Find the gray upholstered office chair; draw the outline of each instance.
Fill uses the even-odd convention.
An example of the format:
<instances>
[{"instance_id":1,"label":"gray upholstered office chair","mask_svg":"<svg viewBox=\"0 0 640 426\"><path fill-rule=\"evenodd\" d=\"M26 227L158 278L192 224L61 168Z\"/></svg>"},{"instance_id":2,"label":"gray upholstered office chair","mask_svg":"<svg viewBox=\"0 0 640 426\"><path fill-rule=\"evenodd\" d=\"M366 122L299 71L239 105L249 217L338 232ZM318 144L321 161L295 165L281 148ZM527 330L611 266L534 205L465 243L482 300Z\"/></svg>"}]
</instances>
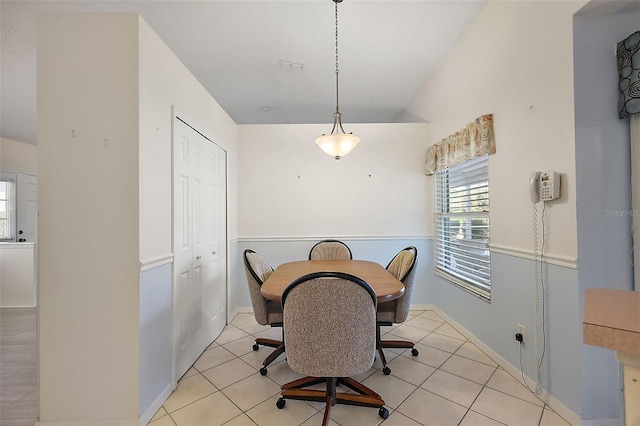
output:
<instances>
[{"instance_id":1,"label":"gray upholstered office chair","mask_svg":"<svg viewBox=\"0 0 640 426\"><path fill-rule=\"evenodd\" d=\"M283 327L283 316L281 303L270 301L263 297L260 290L261 286L274 270L268 262L260 255L252 250L248 249L244 251L244 263L254 315L257 322L261 325L269 325L272 327ZM260 345L276 348L263 362L263 366L260 370L261 375L267 375L267 366L273 362L277 357L285 351L283 333L283 340L278 340L262 338L257 338L252 350L257 351Z\"/></svg>"},{"instance_id":2,"label":"gray upholstered office chair","mask_svg":"<svg viewBox=\"0 0 640 426\"><path fill-rule=\"evenodd\" d=\"M343 242L336 240L328 239L330 240L324 240L317 243L311 248L309 255L309 260L352 260L352 253L349 247Z\"/></svg>"},{"instance_id":3,"label":"gray upholstered office chair","mask_svg":"<svg viewBox=\"0 0 640 426\"><path fill-rule=\"evenodd\" d=\"M376 334L377 348L380 359L383 365L383 374L388 375L392 372L387 364L383 348L411 348L411 354L416 357L419 353L413 342L398 340L381 340L380 326L390 326L396 323L402 323L407 319L409 312L412 292L414 284L415 278L417 258L417 251L416 247L410 246L400 251L391 261L386 268L386 269L405 285L405 293L399 298L392 301L379 304L377 309L376 328Z\"/></svg>"},{"instance_id":4,"label":"gray upholstered office chair","mask_svg":"<svg viewBox=\"0 0 640 426\"><path fill-rule=\"evenodd\" d=\"M278 408L284 408L287 399L326 402L323 425L327 424L330 414L330 408L337 403L379 408L378 414L386 419L389 414L380 395L350 377L367 371L373 365L376 343L375 320L377 300L374 290L364 281L352 275L338 272L316 272L296 279L283 292L282 301L284 313L284 333L287 344L287 360L292 370L308 376L282 385L281 397L276 404ZM341 384L357 393L336 393L336 384ZM303 388L325 382L327 390L312 390Z\"/></svg>"}]
</instances>

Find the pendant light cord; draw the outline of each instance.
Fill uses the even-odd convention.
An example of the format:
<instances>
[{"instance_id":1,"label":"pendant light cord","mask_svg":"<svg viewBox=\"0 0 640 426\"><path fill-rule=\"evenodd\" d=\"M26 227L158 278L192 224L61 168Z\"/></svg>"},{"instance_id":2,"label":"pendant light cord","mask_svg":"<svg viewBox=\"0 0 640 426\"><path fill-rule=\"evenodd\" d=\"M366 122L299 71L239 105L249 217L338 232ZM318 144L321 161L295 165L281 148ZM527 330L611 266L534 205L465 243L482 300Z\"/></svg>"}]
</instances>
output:
<instances>
[{"instance_id":1,"label":"pendant light cord","mask_svg":"<svg viewBox=\"0 0 640 426\"><path fill-rule=\"evenodd\" d=\"M332 156L337 160L350 152L360 143L361 139L357 136L351 133L346 133L343 128L341 118L341 114L339 110L339 66L338 21L338 4L344 0L332 0L335 4L335 68L336 88L336 109L334 115L334 120L333 127L329 135L323 134L314 141L323 151Z\"/></svg>"},{"instance_id":2,"label":"pendant light cord","mask_svg":"<svg viewBox=\"0 0 640 426\"><path fill-rule=\"evenodd\" d=\"M336 69L335 73L336 75L336 113L339 114L339 104L338 100L339 100L338 78L339 74L338 53L338 2L334 0L335 4L335 33L336 45L335 43L336 49L335 48Z\"/></svg>"}]
</instances>

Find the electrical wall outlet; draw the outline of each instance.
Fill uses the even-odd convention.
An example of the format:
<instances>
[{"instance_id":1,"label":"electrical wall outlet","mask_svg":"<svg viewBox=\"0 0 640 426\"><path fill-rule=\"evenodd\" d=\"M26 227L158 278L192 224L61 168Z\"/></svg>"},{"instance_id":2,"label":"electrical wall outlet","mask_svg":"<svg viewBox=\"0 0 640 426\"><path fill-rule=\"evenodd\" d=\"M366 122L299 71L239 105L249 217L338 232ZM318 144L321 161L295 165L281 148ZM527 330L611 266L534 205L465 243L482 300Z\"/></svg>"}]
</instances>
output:
<instances>
[{"instance_id":1,"label":"electrical wall outlet","mask_svg":"<svg viewBox=\"0 0 640 426\"><path fill-rule=\"evenodd\" d=\"M520 343L524 343L525 339L525 328L523 325L519 324L517 324L517 333L520 333L522 336L522 342Z\"/></svg>"}]
</instances>

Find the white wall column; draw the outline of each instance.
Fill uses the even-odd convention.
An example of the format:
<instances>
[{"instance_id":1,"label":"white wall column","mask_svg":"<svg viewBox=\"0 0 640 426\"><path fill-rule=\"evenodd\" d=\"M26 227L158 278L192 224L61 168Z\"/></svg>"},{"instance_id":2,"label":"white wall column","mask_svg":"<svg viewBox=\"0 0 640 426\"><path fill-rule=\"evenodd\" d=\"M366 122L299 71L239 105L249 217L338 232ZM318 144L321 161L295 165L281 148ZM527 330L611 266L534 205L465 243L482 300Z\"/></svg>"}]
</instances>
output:
<instances>
[{"instance_id":1,"label":"white wall column","mask_svg":"<svg viewBox=\"0 0 640 426\"><path fill-rule=\"evenodd\" d=\"M38 234L38 295L39 425L97 424L119 426L139 425L139 300L138 123L139 117L138 86L138 16L134 14L57 14L37 16L38 147L39 201Z\"/></svg>"},{"instance_id":2,"label":"white wall column","mask_svg":"<svg viewBox=\"0 0 640 426\"><path fill-rule=\"evenodd\" d=\"M631 157L632 198L632 210L634 237L633 241L634 253L634 287L635 291L640 291L640 113L630 116Z\"/></svg>"}]
</instances>

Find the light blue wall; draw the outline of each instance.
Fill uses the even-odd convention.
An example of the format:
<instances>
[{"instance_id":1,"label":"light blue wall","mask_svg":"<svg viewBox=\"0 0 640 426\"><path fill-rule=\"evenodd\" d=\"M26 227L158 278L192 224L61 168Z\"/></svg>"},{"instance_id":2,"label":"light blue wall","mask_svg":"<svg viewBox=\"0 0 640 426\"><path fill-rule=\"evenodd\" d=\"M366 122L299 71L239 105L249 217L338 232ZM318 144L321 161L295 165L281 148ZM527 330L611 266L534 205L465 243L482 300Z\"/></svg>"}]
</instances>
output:
<instances>
[{"instance_id":1,"label":"light blue wall","mask_svg":"<svg viewBox=\"0 0 640 426\"><path fill-rule=\"evenodd\" d=\"M584 16L576 15L574 21L574 67L575 99L577 203L579 286L580 308L583 304L584 289L595 287L632 290L633 280L631 229L631 216L617 216L616 212L630 212L630 156L629 119L619 120L617 116L617 85L618 77L615 44L640 29L640 12L615 15ZM620 418L621 397L618 364L613 351L583 344L581 348L582 370L582 419ZM582 308L579 313L582 320Z\"/></svg>"},{"instance_id":2,"label":"light blue wall","mask_svg":"<svg viewBox=\"0 0 640 426\"><path fill-rule=\"evenodd\" d=\"M247 298L249 298L245 274L242 264L242 253L239 249L237 240L231 241L228 256L229 262L229 266L227 300L227 312L229 317L227 323L228 323L232 320L236 310L240 307L248 307L252 304L246 304L243 299L245 293Z\"/></svg>"},{"instance_id":3,"label":"light blue wall","mask_svg":"<svg viewBox=\"0 0 640 426\"><path fill-rule=\"evenodd\" d=\"M173 351L172 343L171 288L171 264L165 264L140 273L140 414L145 413L158 396L162 394L172 382L172 357Z\"/></svg>"},{"instance_id":4,"label":"light blue wall","mask_svg":"<svg viewBox=\"0 0 640 426\"><path fill-rule=\"evenodd\" d=\"M412 305L432 304L436 306L514 366L519 366L519 345L514 339L517 324L523 324L528 331L527 343L523 345L525 364L525 375L535 378L534 324L533 261L519 257L492 253L492 301L489 303L435 276L433 272L433 241L427 237L413 238L357 238L353 239L330 236L346 242L352 250L354 258L375 261L385 266L398 251L409 245L416 246L419 254L415 288L412 298ZM576 413L580 412L580 347L580 331L578 292L578 275L576 269L553 265L545 265L546 293L545 327L547 338L547 348L543 369L543 387L562 403ZM284 262L306 259L310 249L320 238L301 238L297 239L259 240L242 239L236 244L240 258L245 249L250 248L262 254L275 267ZM238 269L236 275L241 281L234 283L235 291L231 292L233 303L229 310L251 306L242 261L237 262Z\"/></svg>"},{"instance_id":5,"label":"light blue wall","mask_svg":"<svg viewBox=\"0 0 640 426\"><path fill-rule=\"evenodd\" d=\"M433 275L429 279L429 300L467 330L514 366L519 367L520 345L513 339L519 323L526 327L523 350L524 372L529 378L535 378L535 347L534 330L535 320L533 274L533 260L492 252L492 299L489 303ZM564 405L576 413L580 413L580 367L578 362L580 342L579 335L581 325L578 320L577 273L575 269L553 265L545 265L545 298L546 302L544 323L547 341L547 348L543 362L543 387Z\"/></svg>"}]
</instances>

